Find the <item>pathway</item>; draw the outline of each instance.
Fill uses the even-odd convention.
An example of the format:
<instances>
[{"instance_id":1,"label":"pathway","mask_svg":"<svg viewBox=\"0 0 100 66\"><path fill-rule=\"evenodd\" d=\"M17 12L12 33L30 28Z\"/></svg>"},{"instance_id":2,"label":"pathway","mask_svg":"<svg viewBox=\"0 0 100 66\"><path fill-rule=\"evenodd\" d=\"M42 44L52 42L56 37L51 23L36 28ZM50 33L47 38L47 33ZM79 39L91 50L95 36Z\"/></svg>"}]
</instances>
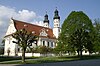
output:
<instances>
[{"instance_id":1,"label":"pathway","mask_svg":"<svg viewBox=\"0 0 100 66\"><path fill-rule=\"evenodd\" d=\"M21 64L23 65L19 64L0 64L0 66L100 66L100 59L94 59L92 60L84 60L76 61L62 62L50 63L36 64Z\"/></svg>"}]
</instances>

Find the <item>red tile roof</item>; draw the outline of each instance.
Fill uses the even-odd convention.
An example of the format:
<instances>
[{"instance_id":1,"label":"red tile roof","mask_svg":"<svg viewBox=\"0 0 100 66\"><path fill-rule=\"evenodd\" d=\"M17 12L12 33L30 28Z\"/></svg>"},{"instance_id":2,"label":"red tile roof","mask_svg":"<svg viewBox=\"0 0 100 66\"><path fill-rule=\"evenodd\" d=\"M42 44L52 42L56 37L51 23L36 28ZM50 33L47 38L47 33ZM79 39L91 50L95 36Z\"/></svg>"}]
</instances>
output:
<instances>
[{"instance_id":1,"label":"red tile roof","mask_svg":"<svg viewBox=\"0 0 100 66\"><path fill-rule=\"evenodd\" d=\"M44 27L32 24L21 21L13 19L16 30L19 30L24 28L28 31L30 32L34 32L35 34L36 35L42 37L53 39L55 39L53 32L53 30L49 28ZM42 29L44 29L48 35L46 36L40 36L40 33Z\"/></svg>"}]
</instances>

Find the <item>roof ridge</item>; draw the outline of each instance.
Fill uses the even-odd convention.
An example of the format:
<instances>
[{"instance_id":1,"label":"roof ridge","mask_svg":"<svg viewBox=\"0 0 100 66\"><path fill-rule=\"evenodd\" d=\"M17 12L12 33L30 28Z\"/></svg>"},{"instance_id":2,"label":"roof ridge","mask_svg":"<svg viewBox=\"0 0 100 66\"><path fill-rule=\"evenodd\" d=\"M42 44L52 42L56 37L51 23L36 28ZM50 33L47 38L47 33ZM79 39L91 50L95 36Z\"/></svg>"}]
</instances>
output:
<instances>
[{"instance_id":1,"label":"roof ridge","mask_svg":"<svg viewBox=\"0 0 100 66\"><path fill-rule=\"evenodd\" d=\"M11 19L15 22L22 22L23 23L32 25L44 28L52 30L53 29L49 28L42 26L30 23L27 23L27 22L14 19Z\"/></svg>"}]
</instances>

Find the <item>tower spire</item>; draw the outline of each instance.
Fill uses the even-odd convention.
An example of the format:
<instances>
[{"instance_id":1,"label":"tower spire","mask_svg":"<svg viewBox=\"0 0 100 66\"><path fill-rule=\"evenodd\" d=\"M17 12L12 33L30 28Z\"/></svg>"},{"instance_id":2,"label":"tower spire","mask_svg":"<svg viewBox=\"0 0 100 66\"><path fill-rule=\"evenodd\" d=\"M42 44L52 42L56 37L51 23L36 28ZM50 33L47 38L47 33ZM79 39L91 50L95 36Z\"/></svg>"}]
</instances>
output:
<instances>
[{"instance_id":1,"label":"tower spire","mask_svg":"<svg viewBox=\"0 0 100 66\"><path fill-rule=\"evenodd\" d=\"M49 23L47 12L46 10L46 13L44 17L44 24L45 22Z\"/></svg>"},{"instance_id":2,"label":"tower spire","mask_svg":"<svg viewBox=\"0 0 100 66\"><path fill-rule=\"evenodd\" d=\"M54 18L52 19L60 19L59 13L57 9L57 6L56 9L54 12Z\"/></svg>"},{"instance_id":3,"label":"tower spire","mask_svg":"<svg viewBox=\"0 0 100 66\"><path fill-rule=\"evenodd\" d=\"M44 17L44 22L43 20L44 23L44 27L49 27L49 23L47 11L46 12L46 13Z\"/></svg>"}]
</instances>

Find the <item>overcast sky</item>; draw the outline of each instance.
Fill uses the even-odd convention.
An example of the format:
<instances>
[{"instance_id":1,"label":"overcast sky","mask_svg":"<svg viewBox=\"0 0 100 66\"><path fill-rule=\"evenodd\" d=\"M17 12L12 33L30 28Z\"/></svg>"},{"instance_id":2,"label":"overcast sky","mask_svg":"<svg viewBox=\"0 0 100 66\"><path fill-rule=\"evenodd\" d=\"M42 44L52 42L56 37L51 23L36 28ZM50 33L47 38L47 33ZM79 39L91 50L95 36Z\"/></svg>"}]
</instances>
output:
<instances>
[{"instance_id":1,"label":"overcast sky","mask_svg":"<svg viewBox=\"0 0 100 66\"><path fill-rule=\"evenodd\" d=\"M3 38L6 32L9 25L9 21L12 16L15 19L28 22L30 23L37 24L39 23L39 25L43 25L42 22L44 18L44 16L47 10L47 15L48 13L51 29L53 26L53 21L54 11L56 8L56 6L59 12L59 14L61 18L61 25L65 19L69 14L72 11L82 11L88 15L92 21L97 18L100 18L100 0L0 0L0 41Z\"/></svg>"}]
</instances>

